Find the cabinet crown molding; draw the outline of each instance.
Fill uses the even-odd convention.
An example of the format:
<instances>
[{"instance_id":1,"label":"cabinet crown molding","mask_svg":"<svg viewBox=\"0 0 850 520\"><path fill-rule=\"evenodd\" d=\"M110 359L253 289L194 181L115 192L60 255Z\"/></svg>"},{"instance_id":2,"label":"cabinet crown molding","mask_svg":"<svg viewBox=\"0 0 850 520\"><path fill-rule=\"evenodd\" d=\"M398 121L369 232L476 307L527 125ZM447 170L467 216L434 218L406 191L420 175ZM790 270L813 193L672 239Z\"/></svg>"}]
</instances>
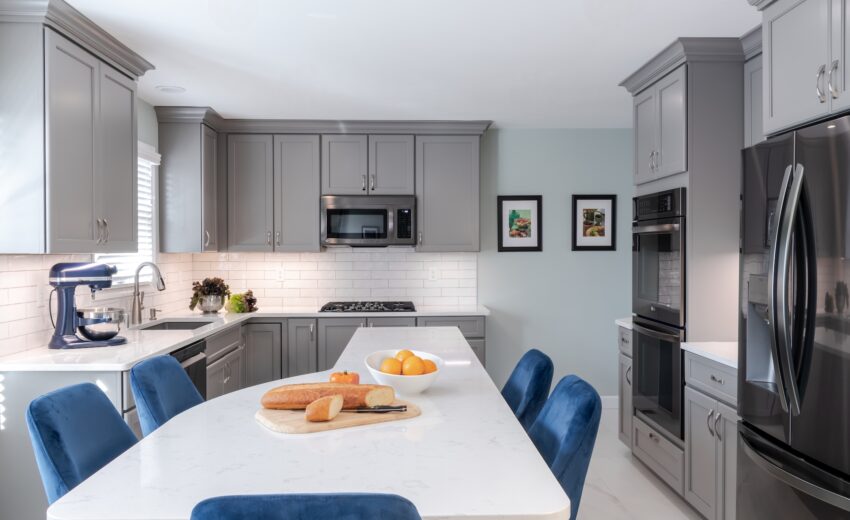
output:
<instances>
[{"instance_id":1,"label":"cabinet crown molding","mask_svg":"<svg viewBox=\"0 0 850 520\"><path fill-rule=\"evenodd\" d=\"M54 29L92 53L104 59L135 80L149 70L155 69L153 65L130 49L63 0L0 0L0 22L17 23L41 23Z\"/></svg>"},{"instance_id":2,"label":"cabinet crown molding","mask_svg":"<svg viewBox=\"0 0 850 520\"><path fill-rule=\"evenodd\" d=\"M159 123L205 123L220 132L229 133L260 134L397 134L434 135L481 135L493 124L490 120L452 121L427 121L421 120L405 121L355 120L292 120L270 119L224 119L211 107L187 107L155 106Z\"/></svg>"},{"instance_id":3,"label":"cabinet crown molding","mask_svg":"<svg viewBox=\"0 0 850 520\"><path fill-rule=\"evenodd\" d=\"M744 55L740 38L698 38L684 37L676 40L650 60L635 72L622 81L619 85L625 88L633 95L641 91L677 67L685 63L708 62L744 62Z\"/></svg>"},{"instance_id":4,"label":"cabinet crown molding","mask_svg":"<svg viewBox=\"0 0 850 520\"><path fill-rule=\"evenodd\" d=\"M762 53L762 29L761 25L757 25L756 27L744 34L741 38L742 49L746 60L748 60Z\"/></svg>"},{"instance_id":5,"label":"cabinet crown molding","mask_svg":"<svg viewBox=\"0 0 850 520\"><path fill-rule=\"evenodd\" d=\"M776 0L747 0L750 5L757 8L760 11L767 7L767 6L771 4Z\"/></svg>"}]
</instances>

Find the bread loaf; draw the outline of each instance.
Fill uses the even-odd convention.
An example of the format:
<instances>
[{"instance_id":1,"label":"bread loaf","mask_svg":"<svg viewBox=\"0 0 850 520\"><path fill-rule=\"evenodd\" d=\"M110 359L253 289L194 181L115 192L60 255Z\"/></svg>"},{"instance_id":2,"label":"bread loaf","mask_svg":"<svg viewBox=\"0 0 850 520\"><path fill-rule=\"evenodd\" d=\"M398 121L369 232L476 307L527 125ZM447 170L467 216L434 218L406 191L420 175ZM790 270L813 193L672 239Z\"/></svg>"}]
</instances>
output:
<instances>
[{"instance_id":1,"label":"bread loaf","mask_svg":"<svg viewBox=\"0 0 850 520\"><path fill-rule=\"evenodd\" d=\"M290 410L306 409L307 405L321 398L340 394L343 398L343 409L391 405L395 398L392 387L380 385L371 385L332 383L309 383L285 385L271 389L262 396L261 403L264 408Z\"/></svg>"},{"instance_id":2,"label":"bread loaf","mask_svg":"<svg viewBox=\"0 0 850 520\"><path fill-rule=\"evenodd\" d=\"M341 410L343 406L344 400L342 395L337 394L318 399L307 405L305 412L306 420L312 422L326 422L335 418Z\"/></svg>"}]
</instances>

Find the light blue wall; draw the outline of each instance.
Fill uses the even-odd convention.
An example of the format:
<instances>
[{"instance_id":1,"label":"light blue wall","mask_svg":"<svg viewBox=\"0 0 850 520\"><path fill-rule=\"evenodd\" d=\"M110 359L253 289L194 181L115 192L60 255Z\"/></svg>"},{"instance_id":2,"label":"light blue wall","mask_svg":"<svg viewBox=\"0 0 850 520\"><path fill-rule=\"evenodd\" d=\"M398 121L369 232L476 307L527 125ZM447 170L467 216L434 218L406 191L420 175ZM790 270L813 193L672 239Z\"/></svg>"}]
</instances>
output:
<instances>
[{"instance_id":1,"label":"light blue wall","mask_svg":"<svg viewBox=\"0 0 850 520\"><path fill-rule=\"evenodd\" d=\"M158 123L155 111L153 106L137 97L137 115L138 139L158 149Z\"/></svg>"},{"instance_id":2,"label":"light blue wall","mask_svg":"<svg viewBox=\"0 0 850 520\"><path fill-rule=\"evenodd\" d=\"M502 385L525 350L534 346L551 356L555 365L555 382L565 375L574 373L586 379L603 395L617 395L618 349L614 319L630 315L631 305L631 251L632 129L586 129L516 130L489 130L482 140L481 245L478 270L479 301L493 312L487 323L487 367L498 386ZM497 195L543 195L543 253L497 253ZM571 252L571 198L572 194L617 194L617 250L613 252Z\"/></svg>"}]
</instances>

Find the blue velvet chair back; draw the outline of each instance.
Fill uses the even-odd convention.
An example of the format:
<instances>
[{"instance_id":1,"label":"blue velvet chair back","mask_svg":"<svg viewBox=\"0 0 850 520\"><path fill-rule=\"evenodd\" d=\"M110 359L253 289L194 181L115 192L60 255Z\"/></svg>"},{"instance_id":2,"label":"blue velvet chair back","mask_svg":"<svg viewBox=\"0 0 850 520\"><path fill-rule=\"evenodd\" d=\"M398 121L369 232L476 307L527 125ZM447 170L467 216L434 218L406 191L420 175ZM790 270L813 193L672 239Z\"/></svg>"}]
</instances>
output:
<instances>
[{"instance_id":1,"label":"blue velvet chair back","mask_svg":"<svg viewBox=\"0 0 850 520\"><path fill-rule=\"evenodd\" d=\"M571 518L576 519L581 496L601 417L601 398L593 387L578 376L570 375L562 379L557 385L530 430L529 435L571 501Z\"/></svg>"},{"instance_id":2,"label":"blue velvet chair back","mask_svg":"<svg viewBox=\"0 0 850 520\"><path fill-rule=\"evenodd\" d=\"M531 349L522 356L502 390L502 395L526 431L530 428L545 403L549 393L553 376L553 363L547 355L536 349Z\"/></svg>"},{"instance_id":3,"label":"blue velvet chair back","mask_svg":"<svg viewBox=\"0 0 850 520\"><path fill-rule=\"evenodd\" d=\"M137 439L103 391L90 382L63 388L41 396L31 402L26 413L26 420L37 463L48 500L51 504L136 443ZM14 471L10 467L4 471Z\"/></svg>"},{"instance_id":4,"label":"blue velvet chair back","mask_svg":"<svg viewBox=\"0 0 850 520\"><path fill-rule=\"evenodd\" d=\"M420 516L414 505L408 500L397 495L381 494L343 493L339 494L303 494L226 496L207 499L196 505L191 514L191 520L374 520L420 520Z\"/></svg>"},{"instance_id":5,"label":"blue velvet chair back","mask_svg":"<svg viewBox=\"0 0 850 520\"><path fill-rule=\"evenodd\" d=\"M171 356L163 355L146 360L134 366L130 371L130 382L135 401L143 434L146 436L178 414L203 402L203 398L177 360Z\"/></svg>"}]
</instances>

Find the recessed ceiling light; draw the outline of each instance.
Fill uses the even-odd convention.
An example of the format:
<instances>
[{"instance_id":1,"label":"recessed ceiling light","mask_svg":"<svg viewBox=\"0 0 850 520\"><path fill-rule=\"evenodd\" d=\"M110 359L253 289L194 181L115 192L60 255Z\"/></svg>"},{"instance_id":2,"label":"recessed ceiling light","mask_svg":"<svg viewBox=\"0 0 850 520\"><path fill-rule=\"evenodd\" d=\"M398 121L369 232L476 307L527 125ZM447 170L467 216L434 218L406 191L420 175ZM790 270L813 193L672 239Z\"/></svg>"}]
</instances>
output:
<instances>
[{"instance_id":1,"label":"recessed ceiling light","mask_svg":"<svg viewBox=\"0 0 850 520\"><path fill-rule=\"evenodd\" d=\"M828 129L832 129L837 127L836 126L835 124L831 124L827 126Z\"/></svg>"},{"instance_id":2,"label":"recessed ceiling light","mask_svg":"<svg viewBox=\"0 0 850 520\"><path fill-rule=\"evenodd\" d=\"M183 93L187 90L184 88L179 86L167 85L159 85L154 87L161 92L169 94L178 94Z\"/></svg>"}]
</instances>

